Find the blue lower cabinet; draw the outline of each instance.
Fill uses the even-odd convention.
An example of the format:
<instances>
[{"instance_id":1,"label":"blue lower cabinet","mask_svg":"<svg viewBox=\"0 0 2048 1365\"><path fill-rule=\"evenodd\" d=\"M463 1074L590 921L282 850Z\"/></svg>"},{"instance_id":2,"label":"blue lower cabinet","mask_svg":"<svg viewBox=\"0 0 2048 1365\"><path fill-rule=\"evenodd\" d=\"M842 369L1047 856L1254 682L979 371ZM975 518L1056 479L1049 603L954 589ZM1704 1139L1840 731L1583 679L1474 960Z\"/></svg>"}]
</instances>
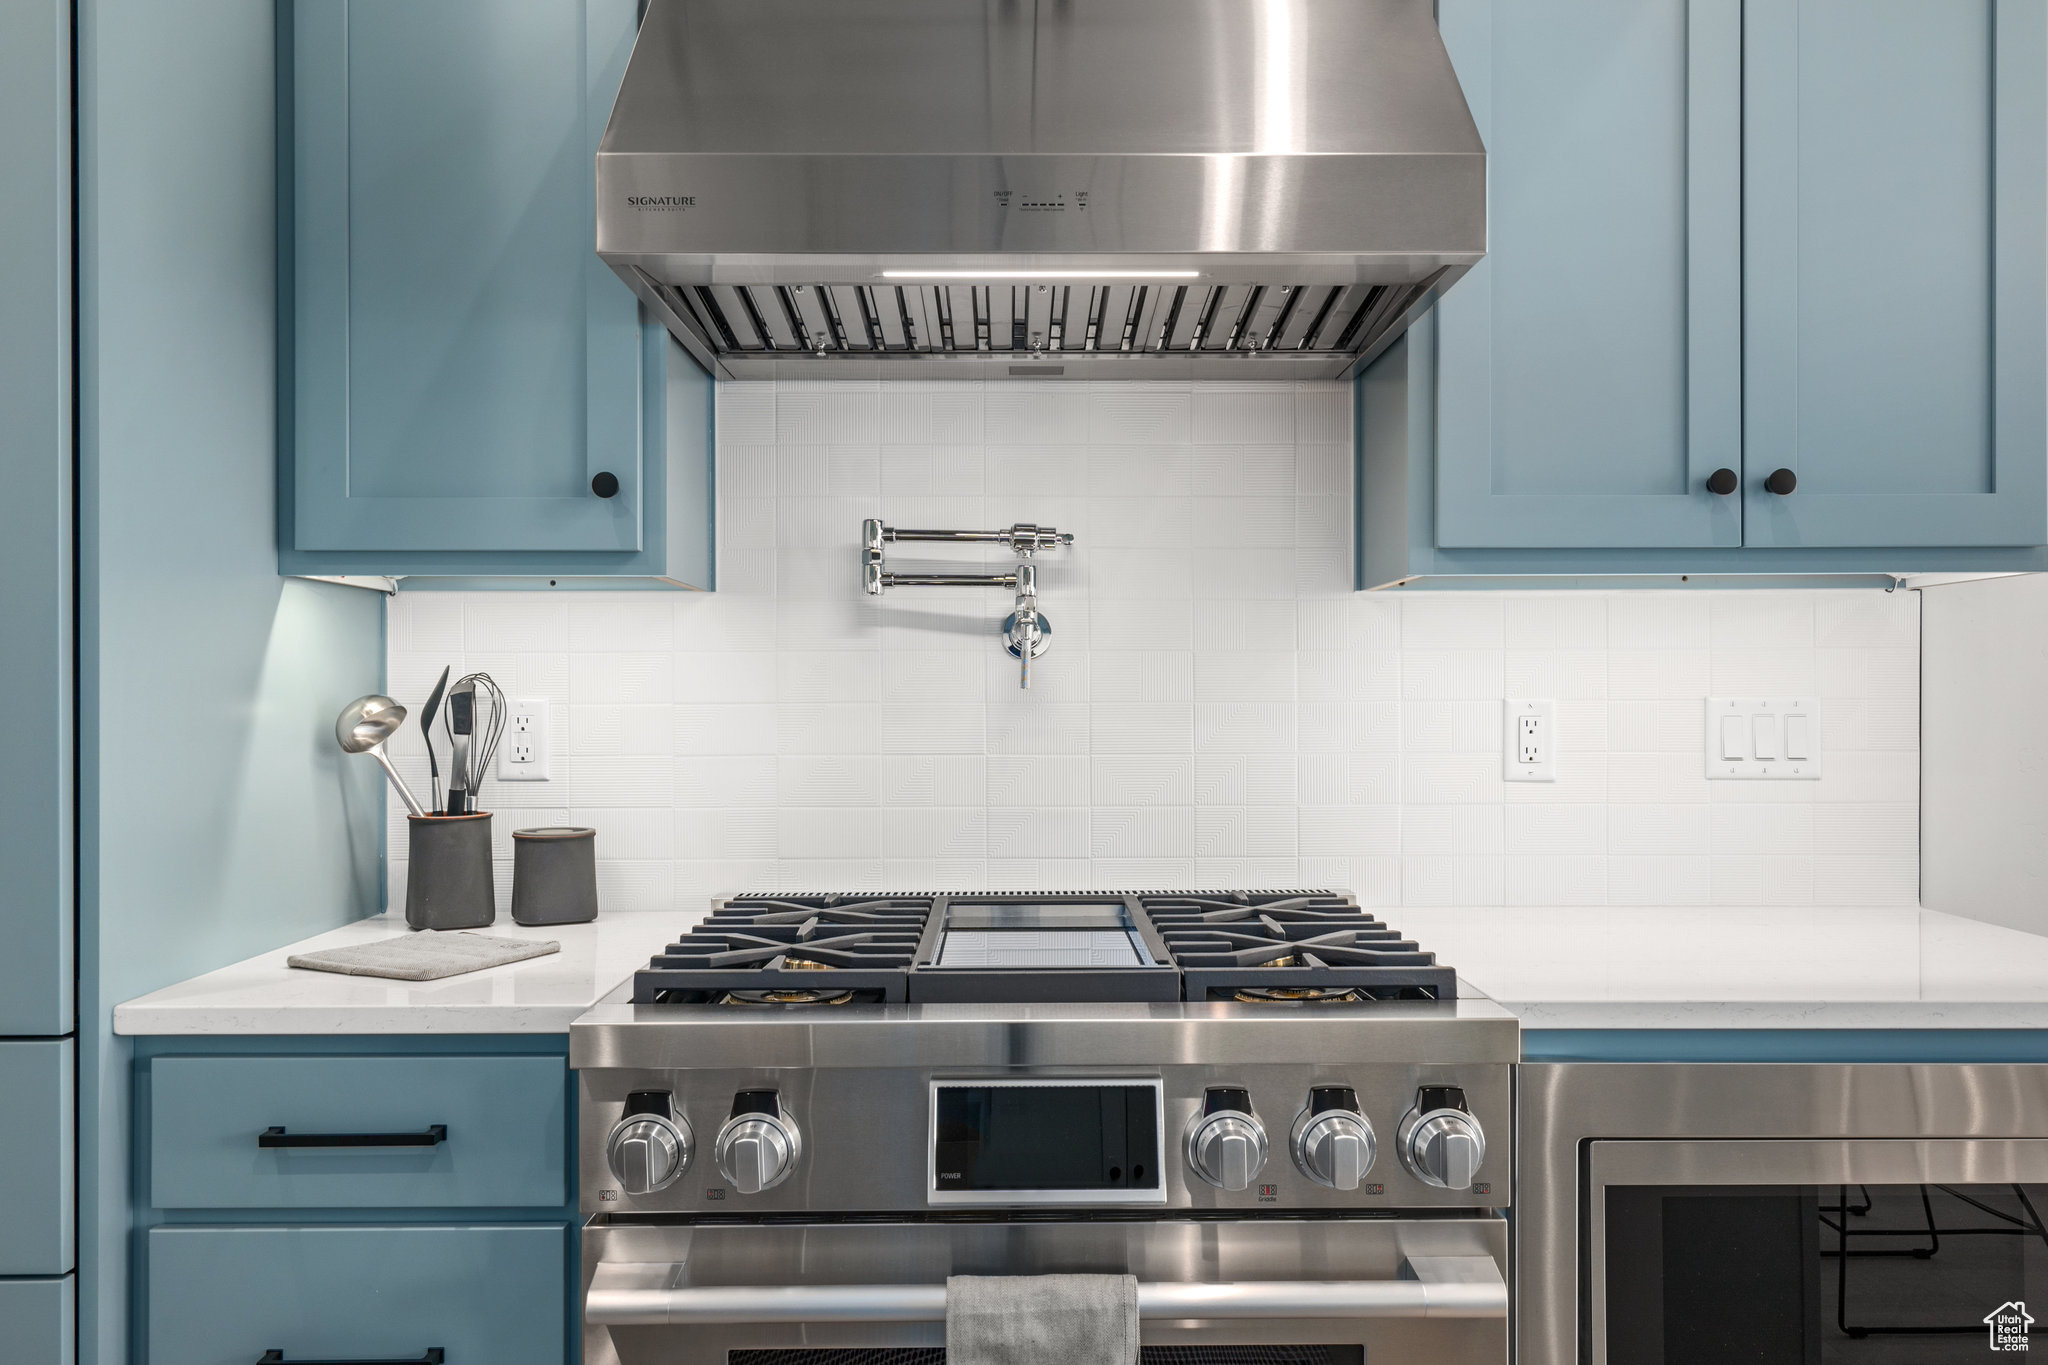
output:
<instances>
[{"instance_id":1,"label":"blue lower cabinet","mask_svg":"<svg viewBox=\"0 0 2048 1365\"><path fill-rule=\"evenodd\" d=\"M69 1365L75 1358L75 1282L70 1276L59 1278L12 1280L0 1280L0 1356L23 1365Z\"/></svg>"},{"instance_id":2,"label":"blue lower cabinet","mask_svg":"<svg viewBox=\"0 0 2048 1365\"><path fill-rule=\"evenodd\" d=\"M562 1224L491 1226L310 1226L156 1227L147 1232L147 1358L151 1365L253 1365L274 1350L286 1365L298 1361L420 1362L438 1347L449 1365L561 1365L565 1351L566 1229Z\"/></svg>"},{"instance_id":3,"label":"blue lower cabinet","mask_svg":"<svg viewBox=\"0 0 2048 1365\"><path fill-rule=\"evenodd\" d=\"M74 1268L73 1044L68 1039L0 1043L0 1276L58 1276Z\"/></svg>"},{"instance_id":4,"label":"blue lower cabinet","mask_svg":"<svg viewBox=\"0 0 2048 1365\"><path fill-rule=\"evenodd\" d=\"M561 1208L568 1199L568 1072L562 1056L179 1056L155 1058L148 1066L150 1205L170 1209L431 1208Z\"/></svg>"}]
</instances>

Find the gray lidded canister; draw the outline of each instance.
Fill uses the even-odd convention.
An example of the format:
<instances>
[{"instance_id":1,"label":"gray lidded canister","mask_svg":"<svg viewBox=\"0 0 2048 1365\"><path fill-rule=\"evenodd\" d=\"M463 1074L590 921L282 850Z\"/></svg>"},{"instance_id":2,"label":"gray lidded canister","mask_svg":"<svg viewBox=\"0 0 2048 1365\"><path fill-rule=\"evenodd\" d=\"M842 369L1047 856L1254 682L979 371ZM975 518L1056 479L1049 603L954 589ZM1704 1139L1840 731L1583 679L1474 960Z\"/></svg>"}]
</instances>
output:
<instances>
[{"instance_id":1,"label":"gray lidded canister","mask_svg":"<svg viewBox=\"0 0 2048 1365\"><path fill-rule=\"evenodd\" d=\"M522 925L551 925L595 920L598 910L595 870L595 830L588 827L540 827L514 831L514 882L510 912L515 922Z\"/></svg>"},{"instance_id":2,"label":"gray lidded canister","mask_svg":"<svg viewBox=\"0 0 2048 1365\"><path fill-rule=\"evenodd\" d=\"M496 909L489 812L459 815L408 816L409 850L405 912L407 924L415 929L446 930L482 928L495 922Z\"/></svg>"}]
</instances>

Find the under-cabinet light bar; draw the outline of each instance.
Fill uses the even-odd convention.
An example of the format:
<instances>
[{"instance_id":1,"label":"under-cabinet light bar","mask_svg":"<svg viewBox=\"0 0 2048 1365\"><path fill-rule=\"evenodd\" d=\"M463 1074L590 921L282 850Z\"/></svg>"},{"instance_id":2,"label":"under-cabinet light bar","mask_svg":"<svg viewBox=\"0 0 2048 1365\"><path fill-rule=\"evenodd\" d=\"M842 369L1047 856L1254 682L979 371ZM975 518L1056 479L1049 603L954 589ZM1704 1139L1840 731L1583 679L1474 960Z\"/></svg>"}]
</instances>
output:
<instances>
[{"instance_id":1,"label":"under-cabinet light bar","mask_svg":"<svg viewBox=\"0 0 2048 1365\"><path fill-rule=\"evenodd\" d=\"M1193 270L1039 270L976 271L932 270L889 270L881 272L882 279L953 280L1038 280L1113 279L1200 279L1201 272Z\"/></svg>"}]
</instances>

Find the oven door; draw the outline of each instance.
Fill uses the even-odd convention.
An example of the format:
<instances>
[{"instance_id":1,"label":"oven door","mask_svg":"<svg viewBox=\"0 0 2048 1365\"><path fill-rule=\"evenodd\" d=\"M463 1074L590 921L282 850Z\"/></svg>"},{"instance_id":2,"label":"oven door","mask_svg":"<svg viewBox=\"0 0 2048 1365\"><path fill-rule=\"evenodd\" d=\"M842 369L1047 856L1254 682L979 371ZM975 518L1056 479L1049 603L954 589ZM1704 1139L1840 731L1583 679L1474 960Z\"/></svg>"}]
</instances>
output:
<instances>
[{"instance_id":1,"label":"oven door","mask_svg":"<svg viewBox=\"0 0 2048 1365\"><path fill-rule=\"evenodd\" d=\"M1718 1365L1735 1360L1763 1365L1922 1365L1987 1359L1986 1352L2027 1351L2034 1312L2048 1313L2048 1141L2025 1139L1912 1140L1597 1140L1586 1144L1586 1316L1592 1365Z\"/></svg>"},{"instance_id":2,"label":"oven door","mask_svg":"<svg viewBox=\"0 0 2048 1365\"><path fill-rule=\"evenodd\" d=\"M1503 1365L1507 1358L1506 1227L1499 1218L1158 1220L1113 1215L1070 1221L1003 1221L972 1215L937 1215L915 1221L818 1224L625 1224L598 1220L585 1229L585 1365L937 1365L944 1360L945 1280L951 1274L1119 1273L1137 1277L1144 1359L1165 1365L1456 1365Z\"/></svg>"}]
</instances>

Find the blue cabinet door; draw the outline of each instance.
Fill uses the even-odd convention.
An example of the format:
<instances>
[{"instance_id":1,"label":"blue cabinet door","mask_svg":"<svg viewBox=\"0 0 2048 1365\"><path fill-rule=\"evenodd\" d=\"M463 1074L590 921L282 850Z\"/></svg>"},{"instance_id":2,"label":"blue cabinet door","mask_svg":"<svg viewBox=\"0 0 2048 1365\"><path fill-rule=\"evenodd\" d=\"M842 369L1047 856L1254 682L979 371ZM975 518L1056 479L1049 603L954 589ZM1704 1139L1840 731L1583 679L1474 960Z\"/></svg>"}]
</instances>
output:
<instances>
[{"instance_id":1,"label":"blue cabinet door","mask_svg":"<svg viewBox=\"0 0 2048 1365\"><path fill-rule=\"evenodd\" d=\"M643 423L643 366L637 300L594 254L593 157L636 30L634 0L295 0L291 99L294 459L289 548L299 551L638 551L643 540L643 450L662 438ZM600 497L592 482L608 473L617 492Z\"/></svg>"},{"instance_id":2,"label":"blue cabinet door","mask_svg":"<svg viewBox=\"0 0 2048 1365\"><path fill-rule=\"evenodd\" d=\"M1718 469L1740 470L1740 12L1737 0L1587 0L1537 5L1520 0L1440 0L1442 33L1489 153L1489 255L1438 303L1436 538L1438 547L1733 547L1742 543L1740 499L1711 493L1706 480Z\"/></svg>"},{"instance_id":3,"label":"blue cabinet door","mask_svg":"<svg viewBox=\"0 0 2048 1365\"><path fill-rule=\"evenodd\" d=\"M0 1036L63 1034L72 1028L71 840L72 772L71 125L71 6L63 0L21 0L0 7L0 415L0 617L0 694L8 698L9 722L0 733L0 923Z\"/></svg>"},{"instance_id":4,"label":"blue cabinet door","mask_svg":"<svg viewBox=\"0 0 2048 1365\"><path fill-rule=\"evenodd\" d=\"M274 1349L287 1361L421 1361L430 1348L441 1348L449 1365L559 1365L565 1358L566 1228L553 1224L485 1226L157 1226L147 1233L147 1359L151 1365L252 1365Z\"/></svg>"},{"instance_id":5,"label":"blue cabinet door","mask_svg":"<svg viewBox=\"0 0 2048 1365\"><path fill-rule=\"evenodd\" d=\"M1745 543L1758 546L2026 546L2048 542L2048 344L2048 208L2043 207L2048 161L2048 17L2040 0L1748 0L1745 18ZM1781 497L1763 483L1778 468L1793 471L1797 488Z\"/></svg>"},{"instance_id":6,"label":"blue cabinet door","mask_svg":"<svg viewBox=\"0 0 2048 1365\"><path fill-rule=\"evenodd\" d=\"M75 1182L73 1044L68 1038L0 1043L0 1276L59 1276L73 1269L75 1249L73 1210Z\"/></svg>"},{"instance_id":7,"label":"blue cabinet door","mask_svg":"<svg viewBox=\"0 0 2048 1365\"><path fill-rule=\"evenodd\" d=\"M6 1359L29 1365L71 1365L75 1351L75 1281L70 1277L59 1278L0 1280L0 1344L4 1344Z\"/></svg>"}]
</instances>

